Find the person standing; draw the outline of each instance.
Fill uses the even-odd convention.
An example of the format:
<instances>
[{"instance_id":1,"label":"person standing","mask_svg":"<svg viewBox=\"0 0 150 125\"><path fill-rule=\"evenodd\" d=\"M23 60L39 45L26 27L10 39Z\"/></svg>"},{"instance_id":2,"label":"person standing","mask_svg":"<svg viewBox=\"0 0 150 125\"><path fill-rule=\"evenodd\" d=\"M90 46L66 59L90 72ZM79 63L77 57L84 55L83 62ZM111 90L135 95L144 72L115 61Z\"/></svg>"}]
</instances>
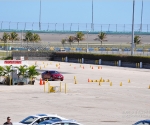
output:
<instances>
[{"instance_id":1,"label":"person standing","mask_svg":"<svg viewBox=\"0 0 150 125\"><path fill-rule=\"evenodd\" d=\"M7 122L6 122L2 125L13 125L11 121L11 118L9 117L7 117Z\"/></svg>"}]
</instances>

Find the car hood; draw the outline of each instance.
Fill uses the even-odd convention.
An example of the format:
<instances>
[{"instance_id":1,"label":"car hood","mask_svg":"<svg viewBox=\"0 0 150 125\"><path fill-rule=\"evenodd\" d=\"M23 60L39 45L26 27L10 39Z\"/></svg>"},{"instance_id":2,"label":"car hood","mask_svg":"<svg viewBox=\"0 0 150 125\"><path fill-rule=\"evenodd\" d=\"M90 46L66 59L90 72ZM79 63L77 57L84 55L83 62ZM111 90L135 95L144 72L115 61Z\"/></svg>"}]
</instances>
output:
<instances>
[{"instance_id":1,"label":"car hood","mask_svg":"<svg viewBox=\"0 0 150 125\"><path fill-rule=\"evenodd\" d=\"M26 125L18 122L13 122L13 125Z\"/></svg>"}]
</instances>

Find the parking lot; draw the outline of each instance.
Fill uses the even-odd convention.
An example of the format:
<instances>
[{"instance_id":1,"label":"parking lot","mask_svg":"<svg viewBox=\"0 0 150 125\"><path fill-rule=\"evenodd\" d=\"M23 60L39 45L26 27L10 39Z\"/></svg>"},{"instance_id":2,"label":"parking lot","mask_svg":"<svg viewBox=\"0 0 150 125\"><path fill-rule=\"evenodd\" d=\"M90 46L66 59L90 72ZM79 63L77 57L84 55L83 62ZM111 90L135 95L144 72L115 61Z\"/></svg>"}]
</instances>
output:
<instances>
[{"instance_id":1,"label":"parking lot","mask_svg":"<svg viewBox=\"0 0 150 125\"><path fill-rule=\"evenodd\" d=\"M62 92L48 93L48 85L46 82L46 88L44 93L44 85L39 85L39 80L41 76L36 77L35 85L13 86L0 86L0 118L1 124L6 121L6 117L10 116L13 122L17 122L21 120L27 116L33 114L44 113L51 114L56 114L70 119L74 119L81 123L85 125L130 125L141 119L150 119L149 99L150 101L150 89L148 89L150 84L150 77L149 79L150 70L146 69L125 68L121 67L101 66L102 68L98 69L98 65L80 64L60 62L44 61L37 61L37 68L40 73L46 70L56 70L60 72L64 75L64 81L62 81ZM60 86L60 81L49 81L51 86ZM101 82L99 86L99 82L88 82L88 79L93 80L98 80L102 79L106 82ZM29 61L29 65L34 65L36 61ZM65 94L65 82L67 86L67 90ZM73 84L75 83L74 77L76 78L77 84ZM56 67L56 64L60 66Z\"/></svg>"}]
</instances>

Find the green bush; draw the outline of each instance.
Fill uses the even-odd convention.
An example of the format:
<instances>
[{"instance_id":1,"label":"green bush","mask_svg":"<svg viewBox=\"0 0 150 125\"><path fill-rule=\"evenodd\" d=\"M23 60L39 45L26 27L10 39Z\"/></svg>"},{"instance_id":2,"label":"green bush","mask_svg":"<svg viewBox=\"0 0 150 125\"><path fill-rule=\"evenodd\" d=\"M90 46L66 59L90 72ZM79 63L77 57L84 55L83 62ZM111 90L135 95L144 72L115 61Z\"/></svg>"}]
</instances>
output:
<instances>
[{"instance_id":1,"label":"green bush","mask_svg":"<svg viewBox=\"0 0 150 125\"><path fill-rule=\"evenodd\" d=\"M99 54L83 53L61 53L63 52L59 53L58 52L56 53L55 54L56 57L60 57L60 58L68 56L66 57L71 58L77 58L75 59L81 58L93 60L103 59L101 60L106 61L116 61L121 60L123 62L131 62L136 63L141 62L146 63L150 63L150 57L144 56L134 56L118 55L113 55L103 54Z\"/></svg>"},{"instance_id":2,"label":"green bush","mask_svg":"<svg viewBox=\"0 0 150 125\"><path fill-rule=\"evenodd\" d=\"M1 58L1 60L12 60L14 58L12 57L5 57Z\"/></svg>"}]
</instances>

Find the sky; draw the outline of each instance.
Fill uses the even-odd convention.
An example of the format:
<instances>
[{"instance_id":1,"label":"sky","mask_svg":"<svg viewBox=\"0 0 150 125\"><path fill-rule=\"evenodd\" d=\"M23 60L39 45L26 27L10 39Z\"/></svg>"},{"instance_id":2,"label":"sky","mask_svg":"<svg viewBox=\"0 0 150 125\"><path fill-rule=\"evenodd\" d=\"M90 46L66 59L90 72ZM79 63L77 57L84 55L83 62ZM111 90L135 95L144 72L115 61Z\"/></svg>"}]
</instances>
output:
<instances>
[{"instance_id":1,"label":"sky","mask_svg":"<svg viewBox=\"0 0 150 125\"><path fill-rule=\"evenodd\" d=\"M92 0L41 0L41 23L91 23L92 21ZM94 24L132 24L132 14L133 0L93 0L93 20ZM0 21L15 22L39 22L40 2L40 0L0 0ZM143 0L143 24L150 24L150 13L149 15L150 9L150 0ZM141 22L141 16L142 0L135 0L135 24L140 24Z\"/></svg>"}]
</instances>

